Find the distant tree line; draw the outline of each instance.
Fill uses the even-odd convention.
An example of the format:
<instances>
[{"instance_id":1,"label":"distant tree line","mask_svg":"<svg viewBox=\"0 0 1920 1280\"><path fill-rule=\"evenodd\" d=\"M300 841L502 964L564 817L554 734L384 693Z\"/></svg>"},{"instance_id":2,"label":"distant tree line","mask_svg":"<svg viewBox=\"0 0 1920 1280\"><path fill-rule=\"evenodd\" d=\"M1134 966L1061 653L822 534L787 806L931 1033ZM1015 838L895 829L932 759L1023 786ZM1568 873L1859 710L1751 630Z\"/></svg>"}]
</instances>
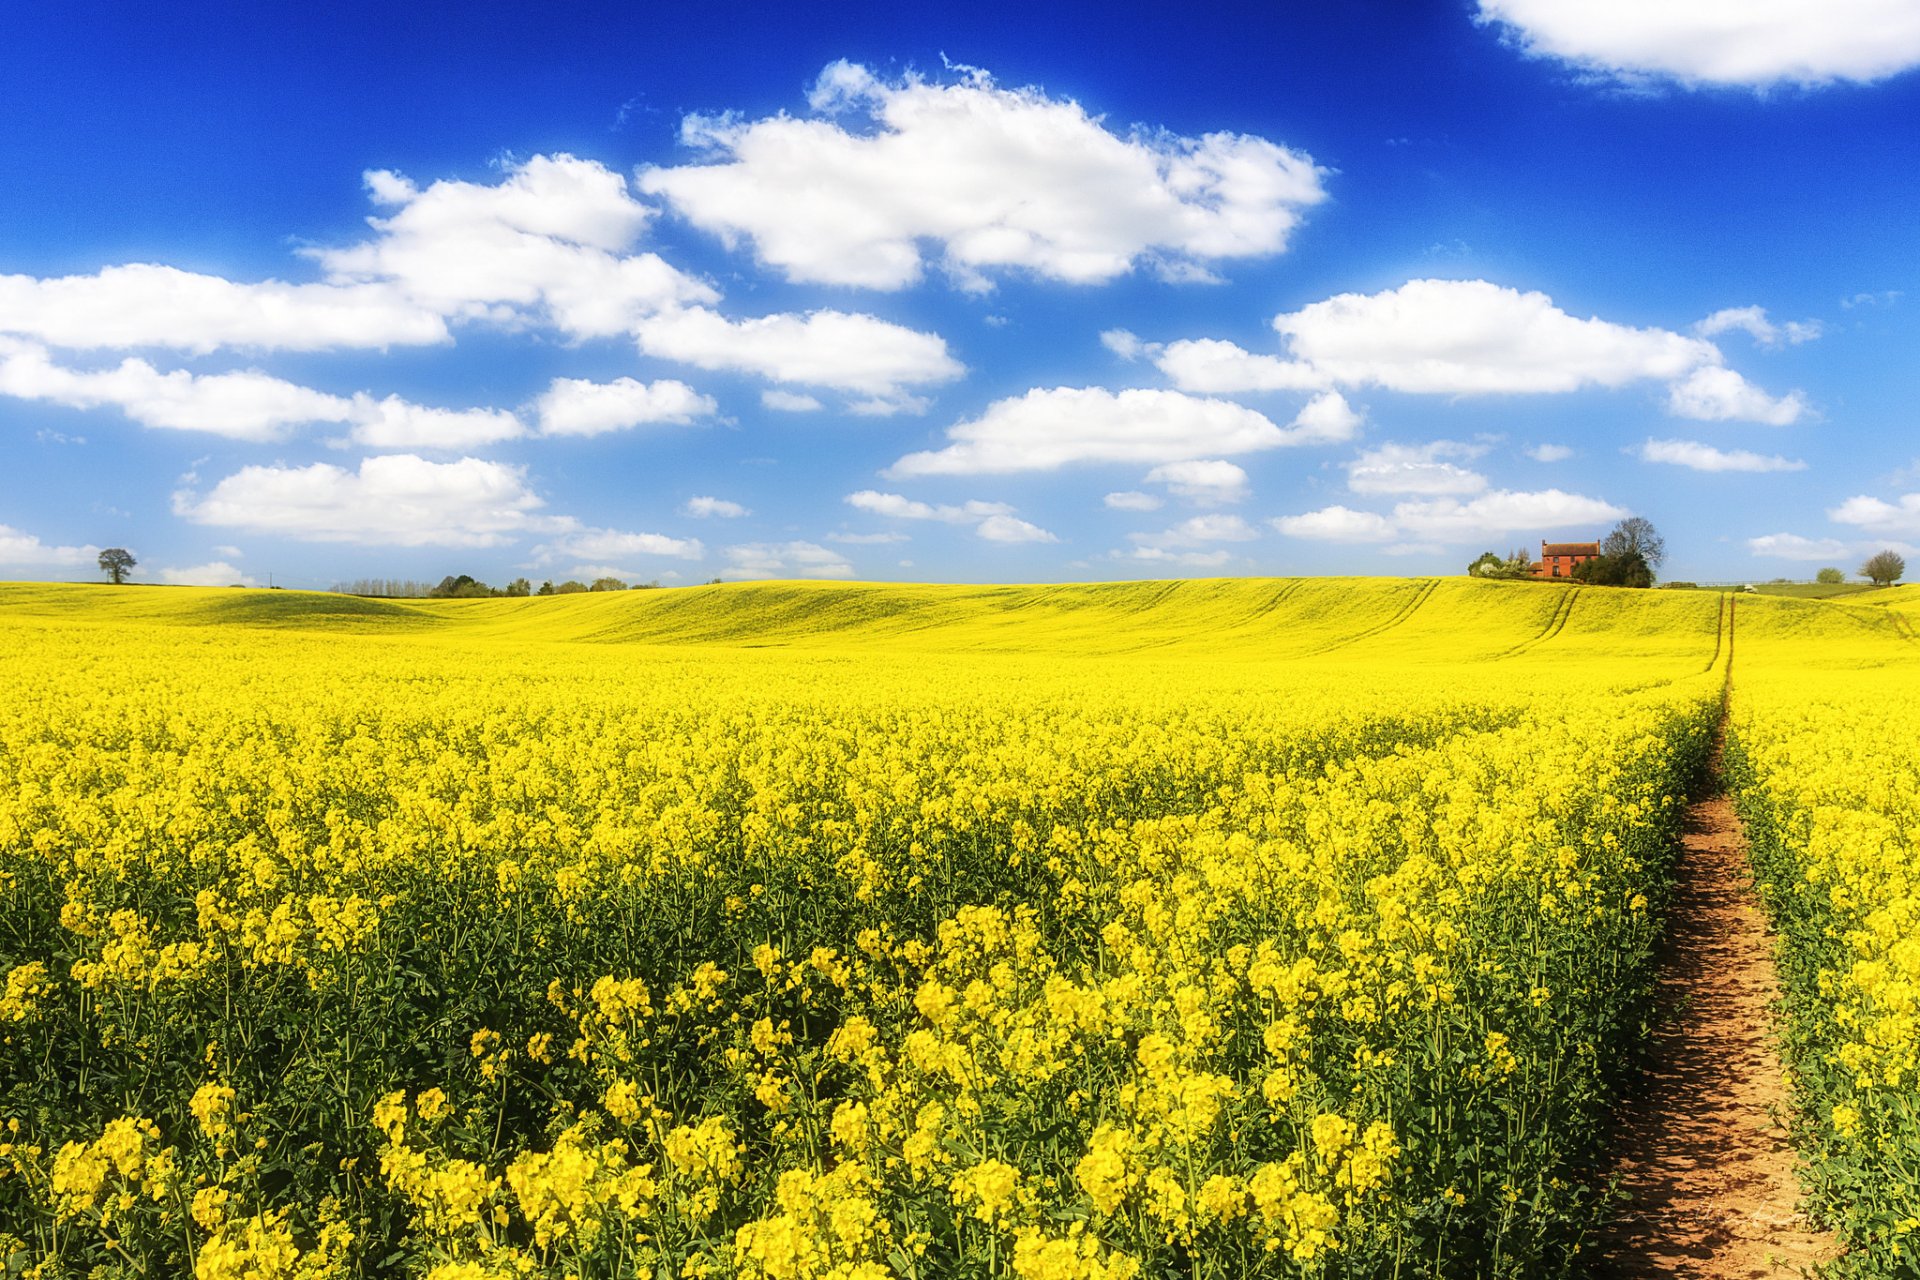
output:
<instances>
[{"instance_id":1,"label":"distant tree line","mask_svg":"<svg viewBox=\"0 0 1920 1280\"><path fill-rule=\"evenodd\" d=\"M592 592L656 589L661 585L657 580L630 585L617 577L602 576L587 584L571 579L557 584L548 579L536 589L526 577L516 578L503 587L494 587L468 574L447 575L437 585L410 579L362 579L335 584L333 589L336 593L387 598L433 598L452 599L545 596Z\"/></svg>"}]
</instances>

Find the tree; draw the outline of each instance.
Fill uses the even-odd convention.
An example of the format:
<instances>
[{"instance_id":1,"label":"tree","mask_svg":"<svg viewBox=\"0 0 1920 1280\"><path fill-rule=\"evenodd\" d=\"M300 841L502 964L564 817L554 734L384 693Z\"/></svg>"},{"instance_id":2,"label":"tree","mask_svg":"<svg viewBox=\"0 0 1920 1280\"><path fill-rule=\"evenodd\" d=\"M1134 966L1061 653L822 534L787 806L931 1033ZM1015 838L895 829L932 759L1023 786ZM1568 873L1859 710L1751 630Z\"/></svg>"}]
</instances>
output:
<instances>
[{"instance_id":1,"label":"tree","mask_svg":"<svg viewBox=\"0 0 1920 1280\"><path fill-rule=\"evenodd\" d=\"M1504 560L1493 551L1485 552L1471 564L1468 571L1471 576L1494 579L1522 579L1532 576L1533 562L1528 552L1523 548L1510 553Z\"/></svg>"},{"instance_id":2,"label":"tree","mask_svg":"<svg viewBox=\"0 0 1920 1280\"><path fill-rule=\"evenodd\" d=\"M587 589L591 592L623 591L627 589L627 585L622 579L611 576L602 576L596 578Z\"/></svg>"},{"instance_id":3,"label":"tree","mask_svg":"<svg viewBox=\"0 0 1920 1280\"><path fill-rule=\"evenodd\" d=\"M1604 554L1594 559L1585 561L1575 566L1572 574L1575 579L1592 585L1637 588L1647 588L1653 585L1653 574L1645 558L1638 552L1629 550L1618 554Z\"/></svg>"},{"instance_id":4,"label":"tree","mask_svg":"<svg viewBox=\"0 0 1920 1280\"><path fill-rule=\"evenodd\" d=\"M119 585L123 584L125 577L137 564L136 558L127 550L120 548L109 548L100 552L98 558L99 568L109 576L113 584Z\"/></svg>"},{"instance_id":5,"label":"tree","mask_svg":"<svg viewBox=\"0 0 1920 1280\"><path fill-rule=\"evenodd\" d=\"M504 590L504 594L509 597L526 597L530 595L532 588L528 579L521 577L510 582Z\"/></svg>"},{"instance_id":6,"label":"tree","mask_svg":"<svg viewBox=\"0 0 1920 1280\"><path fill-rule=\"evenodd\" d=\"M1822 567L1816 574L1816 582L1825 585L1835 585L1843 583L1845 579L1843 571L1836 567Z\"/></svg>"},{"instance_id":7,"label":"tree","mask_svg":"<svg viewBox=\"0 0 1920 1280\"><path fill-rule=\"evenodd\" d=\"M1651 523L1644 518L1635 516L1620 520L1603 540L1600 547L1602 556L1617 558L1636 554L1650 574L1657 571L1665 561L1665 542Z\"/></svg>"},{"instance_id":8,"label":"tree","mask_svg":"<svg viewBox=\"0 0 1920 1280\"><path fill-rule=\"evenodd\" d=\"M1496 576L1504 567L1504 561L1494 552L1490 550L1483 553L1471 563L1468 570L1469 576L1482 577Z\"/></svg>"},{"instance_id":9,"label":"tree","mask_svg":"<svg viewBox=\"0 0 1920 1280\"><path fill-rule=\"evenodd\" d=\"M1861 566L1859 573L1870 580L1876 586L1884 587L1890 586L1904 574L1905 562L1900 555L1889 549L1874 554Z\"/></svg>"},{"instance_id":10,"label":"tree","mask_svg":"<svg viewBox=\"0 0 1920 1280\"><path fill-rule=\"evenodd\" d=\"M583 593L589 590L588 586L575 580L568 580L555 587L553 594L566 594Z\"/></svg>"},{"instance_id":11,"label":"tree","mask_svg":"<svg viewBox=\"0 0 1920 1280\"><path fill-rule=\"evenodd\" d=\"M545 580L535 593L537 596L550 596L556 594L556 590L555 586L551 580Z\"/></svg>"}]
</instances>

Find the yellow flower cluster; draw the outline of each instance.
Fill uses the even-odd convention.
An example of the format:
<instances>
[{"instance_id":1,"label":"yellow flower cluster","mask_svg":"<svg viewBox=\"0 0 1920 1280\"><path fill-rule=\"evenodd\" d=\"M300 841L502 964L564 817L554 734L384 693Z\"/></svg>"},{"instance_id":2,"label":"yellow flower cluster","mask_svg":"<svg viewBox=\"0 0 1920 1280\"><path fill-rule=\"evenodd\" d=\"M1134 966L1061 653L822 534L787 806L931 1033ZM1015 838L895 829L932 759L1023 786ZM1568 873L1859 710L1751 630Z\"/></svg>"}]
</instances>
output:
<instances>
[{"instance_id":1,"label":"yellow flower cluster","mask_svg":"<svg viewBox=\"0 0 1920 1280\"><path fill-rule=\"evenodd\" d=\"M1568 1187L1604 1110L1606 1067L1635 1022L1673 822L1707 744L1725 673L1714 597L1650 600L1494 583L1296 583L1086 588L1000 596L820 589L664 593L607 602L312 603L331 629L234 626L242 598L187 591L92 615L52 590L0 620L11 660L0 705L0 865L10 906L0 934L0 1104L24 1126L0 1157L0 1208L48 1275L139 1258L150 1273L475 1277L658 1274L812 1280L977 1274L1044 1280L1445 1273L1519 1277L1562 1261L1591 1219ZM750 602L728 625L789 637L792 649L748 647L715 620L709 600ZM921 607L946 619L938 643L904 620Z\"/></svg>"}]
</instances>

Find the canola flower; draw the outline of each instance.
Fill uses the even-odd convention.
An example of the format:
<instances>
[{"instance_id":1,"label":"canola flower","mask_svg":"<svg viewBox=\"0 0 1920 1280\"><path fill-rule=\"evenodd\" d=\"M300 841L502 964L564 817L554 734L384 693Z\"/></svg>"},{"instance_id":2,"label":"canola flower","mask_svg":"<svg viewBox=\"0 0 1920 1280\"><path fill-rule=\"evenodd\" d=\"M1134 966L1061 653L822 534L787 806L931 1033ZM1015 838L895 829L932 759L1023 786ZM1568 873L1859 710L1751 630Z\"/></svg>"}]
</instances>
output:
<instances>
[{"instance_id":1,"label":"canola flower","mask_svg":"<svg viewBox=\"0 0 1920 1280\"><path fill-rule=\"evenodd\" d=\"M614 601L458 602L447 608L196 593L75 597L20 587L0 622L13 661L0 707L0 1121L0 1246L38 1274L541 1276L949 1277L1536 1275L1571 1266L1599 1203L1583 1186L1619 1052L1638 1031L1672 828L1715 721L1725 669L1717 598L1644 598L1476 583L1274 583L1043 589L726 588Z\"/></svg>"}]
</instances>

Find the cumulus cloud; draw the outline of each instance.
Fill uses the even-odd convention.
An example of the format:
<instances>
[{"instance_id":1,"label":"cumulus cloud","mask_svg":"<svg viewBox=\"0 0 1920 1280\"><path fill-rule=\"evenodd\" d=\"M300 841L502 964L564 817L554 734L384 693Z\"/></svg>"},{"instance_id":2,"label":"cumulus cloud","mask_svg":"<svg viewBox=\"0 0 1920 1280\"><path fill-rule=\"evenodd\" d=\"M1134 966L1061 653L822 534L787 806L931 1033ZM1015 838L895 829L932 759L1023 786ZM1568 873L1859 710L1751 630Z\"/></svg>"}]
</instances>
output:
<instances>
[{"instance_id":1,"label":"cumulus cloud","mask_svg":"<svg viewBox=\"0 0 1920 1280\"><path fill-rule=\"evenodd\" d=\"M751 514L749 509L736 502L711 496L694 496L684 505L683 510L687 515L699 518L741 518Z\"/></svg>"},{"instance_id":2,"label":"cumulus cloud","mask_svg":"<svg viewBox=\"0 0 1920 1280\"><path fill-rule=\"evenodd\" d=\"M760 397L763 407L773 411L798 413L818 411L823 407L822 402L814 396L775 388L763 390Z\"/></svg>"},{"instance_id":3,"label":"cumulus cloud","mask_svg":"<svg viewBox=\"0 0 1920 1280\"><path fill-rule=\"evenodd\" d=\"M731 320L710 309L699 306L656 315L639 323L634 330L642 353L710 370L741 372L778 382L836 389L869 397L858 406L882 410L891 405L913 410L925 405L907 389L949 382L964 373L964 367L950 355L943 338L863 315L830 310ZM785 410L804 407L795 400L768 405Z\"/></svg>"},{"instance_id":4,"label":"cumulus cloud","mask_svg":"<svg viewBox=\"0 0 1920 1280\"><path fill-rule=\"evenodd\" d=\"M1875 535L1886 537L1920 537L1920 493L1908 493L1891 502L1869 496L1854 496L1827 512L1828 518L1836 523L1856 527Z\"/></svg>"},{"instance_id":5,"label":"cumulus cloud","mask_svg":"<svg viewBox=\"0 0 1920 1280\"><path fill-rule=\"evenodd\" d=\"M1544 393L1573 391L1587 386L1616 387L1640 379L1671 380L1721 358L1711 343L1665 330L1633 327L1567 314L1544 293L1521 291L1480 280L1423 279L1375 295L1341 294L1275 318L1273 325L1289 344L1293 357L1345 385L1374 385L1416 394Z\"/></svg>"},{"instance_id":6,"label":"cumulus cloud","mask_svg":"<svg viewBox=\"0 0 1920 1280\"><path fill-rule=\"evenodd\" d=\"M190 489L174 494L174 514L198 524L244 529L307 541L374 545L482 547L500 545L528 531L548 526L537 514L543 502L525 486L523 469L470 457L440 464L409 453L364 458L355 471L320 462L305 467L249 466L221 480L203 497Z\"/></svg>"},{"instance_id":7,"label":"cumulus cloud","mask_svg":"<svg viewBox=\"0 0 1920 1280\"><path fill-rule=\"evenodd\" d=\"M650 424L682 425L717 412L715 400L674 379L663 379L648 384L625 376L606 384L558 376L533 404L542 435L593 436Z\"/></svg>"},{"instance_id":8,"label":"cumulus cloud","mask_svg":"<svg viewBox=\"0 0 1920 1280\"><path fill-rule=\"evenodd\" d=\"M388 170L364 175L371 198L392 214L369 219L376 237L353 246L308 250L334 285L383 285L441 316L495 323L547 322L576 337L610 337L628 332L641 317L664 308L718 301L718 294L709 286L676 270L655 254L626 252L645 229L651 210L632 196L625 177L595 162L562 154L534 157L510 167L500 182L490 185L443 179L423 188Z\"/></svg>"},{"instance_id":9,"label":"cumulus cloud","mask_svg":"<svg viewBox=\"0 0 1920 1280\"><path fill-rule=\"evenodd\" d=\"M1806 463L1776 455L1764 455L1744 450L1723 450L1701 443L1682 440L1659 440L1649 439L1639 448L1638 455L1643 461L1676 465L1703 472L1748 472L1755 473L1800 471L1806 469Z\"/></svg>"},{"instance_id":10,"label":"cumulus cloud","mask_svg":"<svg viewBox=\"0 0 1920 1280\"><path fill-rule=\"evenodd\" d=\"M705 548L698 539L681 539L652 532L631 532L602 528L568 528L562 537L534 549L536 560L543 563L558 559L574 559L605 562L622 560L636 555L697 560L704 556ZM634 576L619 573L606 576Z\"/></svg>"},{"instance_id":11,"label":"cumulus cloud","mask_svg":"<svg viewBox=\"0 0 1920 1280\"><path fill-rule=\"evenodd\" d=\"M1825 327L1818 321L1789 321L1777 324L1770 320L1765 309L1756 305L1742 308L1730 308L1717 311L1696 324L1693 329L1699 335L1709 337L1732 331L1745 331L1759 346L1771 348L1800 344L1820 338Z\"/></svg>"},{"instance_id":12,"label":"cumulus cloud","mask_svg":"<svg viewBox=\"0 0 1920 1280\"><path fill-rule=\"evenodd\" d=\"M1212 278L1206 264L1281 253L1303 210L1325 199L1319 170L1309 157L1258 137L1225 132L1187 138L1145 128L1117 134L1077 104L1033 89L1004 89L976 70L955 84L936 84L912 75L890 82L844 60L826 67L809 97L813 118L691 115L682 124L682 141L703 153L702 163L643 171L640 186L728 244L750 243L760 260L792 280L898 290L919 280L925 268L924 244L947 274L966 289L985 289L993 273L1010 269L1071 283L1099 283L1145 263L1169 279Z\"/></svg>"},{"instance_id":13,"label":"cumulus cloud","mask_svg":"<svg viewBox=\"0 0 1920 1280\"><path fill-rule=\"evenodd\" d=\"M0 565L28 567L94 567L101 549L96 546L64 546L47 544L38 537L8 525L0 524Z\"/></svg>"},{"instance_id":14,"label":"cumulus cloud","mask_svg":"<svg viewBox=\"0 0 1920 1280\"><path fill-rule=\"evenodd\" d=\"M1629 512L1604 501L1555 489L1535 491L1492 490L1465 500L1449 496L1406 500L1395 505L1390 516L1335 506L1295 516L1279 517L1272 522L1275 528L1288 536L1345 542L1406 542L1447 545L1495 538L1519 531L1598 525L1624 517Z\"/></svg>"},{"instance_id":15,"label":"cumulus cloud","mask_svg":"<svg viewBox=\"0 0 1920 1280\"><path fill-rule=\"evenodd\" d=\"M1130 534L1128 539L1140 547L1167 550L1200 546L1213 543L1251 541L1259 536L1258 531L1236 514L1205 514L1190 518L1160 532Z\"/></svg>"},{"instance_id":16,"label":"cumulus cloud","mask_svg":"<svg viewBox=\"0 0 1920 1280\"><path fill-rule=\"evenodd\" d=\"M1553 443L1544 443L1528 447L1524 451L1526 456L1537 462L1549 464L1567 460L1573 456L1574 450L1567 446Z\"/></svg>"},{"instance_id":17,"label":"cumulus cloud","mask_svg":"<svg viewBox=\"0 0 1920 1280\"><path fill-rule=\"evenodd\" d=\"M163 373L144 360L131 357L106 370L77 370L54 363L43 349L0 339L0 395L85 409L113 407L143 425L167 429L204 431L250 442L282 439L295 424L351 421L355 408L349 400L315 391L254 370L200 376L180 369Z\"/></svg>"},{"instance_id":18,"label":"cumulus cloud","mask_svg":"<svg viewBox=\"0 0 1920 1280\"><path fill-rule=\"evenodd\" d=\"M1198 398L1172 391L1136 389L1115 392L1100 388L1036 388L1020 396L994 402L980 417L949 427L947 448L908 454L885 472L895 478L941 474L975 474L1054 470L1070 464L1110 462L1159 464L1346 438L1359 419L1336 393L1317 398L1285 429L1250 408L1221 400Z\"/></svg>"},{"instance_id":19,"label":"cumulus cloud","mask_svg":"<svg viewBox=\"0 0 1920 1280\"><path fill-rule=\"evenodd\" d=\"M1849 552L1846 544L1830 538L1812 539L1785 532L1750 538L1746 541L1754 556L1802 561L1833 560L1844 556Z\"/></svg>"},{"instance_id":20,"label":"cumulus cloud","mask_svg":"<svg viewBox=\"0 0 1920 1280\"><path fill-rule=\"evenodd\" d=\"M719 576L732 580L779 578L852 578L854 567L837 552L809 541L790 541L782 543L753 543L726 547L723 552L729 566Z\"/></svg>"},{"instance_id":21,"label":"cumulus cloud","mask_svg":"<svg viewBox=\"0 0 1920 1280\"><path fill-rule=\"evenodd\" d=\"M1790 425L1802 416L1807 407L1803 396L1798 391L1776 398L1755 387L1737 372L1723 367L1702 367L1669 388L1668 409L1675 416L1704 421L1739 420L1778 426Z\"/></svg>"},{"instance_id":22,"label":"cumulus cloud","mask_svg":"<svg viewBox=\"0 0 1920 1280\"><path fill-rule=\"evenodd\" d=\"M896 494L864 490L846 496L846 503L858 509L890 518L931 521L960 525L972 524L978 536L986 540L1001 542L1057 542L1054 534L1015 516L1015 508L1003 503L970 500L962 504L930 504Z\"/></svg>"},{"instance_id":23,"label":"cumulus cloud","mask_svg":"<svg viewBox=\"0 0 1920 1280\"><path fill-rule=\"evenodd\" d=\"M1129 560L1159 565L1171 565L1186 568L1216 568L1227 564L1232 558L1232 553L1221 548L1209 551L1189 550L1176 550L1159 546L1137 545L1129 549L1112 552L1113 558Z\"/></svg>"},{"instance_id":24,"label":"cumulus cloud","mask_svg":"<svg viewBox=\"0 0 1920 1280\"><path fill-rule=\"evenodd\" d=\"M1585 70L1630 81L1660 78L1691 86L1736 86L1760 88L1781 83L1813 85L1839 80L1871 83L1920 64L1920 10L1907 0L1826 0L1815 6L1799 0L1577 0L1479 0L1479 21L1497 24L1529 54L1567 61Z\"/></svg>"},{"instance_id":25,"label":"cumulus cloud","mask_svg":"<svg viewBox=\"0 0 1920 1280\"><path fill-rule=\"evenodd\" d=\"M1354 493L1406 495L1464 495L1478 493L1488 488L1487 477L1445 459L1451 458L1472 459L1485 453L1485 447L1440 439L1423 445L1385 444L1364 452L1347 464L1348 486Z\"/></svg>"},{"instance_id":26,"label":"cumulus cloud","mask_svg":"<svg viewBox=\"0 0 1920 1280\"><path fill-rule=\"evenodd\" d=\"M887 545L910 541L908 535L895 531L887 532L855 534L842 532L827 534L824 540L845 545Z\"/></svg>"},{"instance_id":27,"label":"cumulus cloud","mask_svg":"<svg viewBox=\"0 0 1920 1280\"><path fill-rule=\"evenodd\" d=\"M1181 390L1198 394L1234 394L1276 391L1317 390L1331 386L1332 376L1303 362L1250 352L1234 343L1215 339L1184 339L1150 349L1156 367Z\"/></svg>"},{"instance_id":28,"label":"cumulus cloud","mask_svg":"<svg viewBox=\"0 0 1920 1280\"><path fill-rule=\"evenodd\" d=\"M377 400L365 394L354 397L352 441L367 447L389 449L421 448L455 450L479 447L523 436L525 427L515 415L499 409L449 409L421 406L391 395Z\"/></svg>"},{"instance_id":29,"label":"cumulus cloud","mask_svg":"<svg viewBox=\"0 0 1920 1280\"><path fill-rule=\"evenodd\" d=\"M214 561L205 564L178 568L169 567L160 569L160 581L172 585L209 586L257 586L259 582L226 561Z\"/></svg>"},{"instance_id":30,"label":"cumulus cloud","mask_svg":"<svg viewBox=\"0 0 1920 1280\"><path fill-rule=\"evenodd\" d=\"M1164 484L1176 495L1202 505L1217 505L1243 501L1250 493L1250 478L1245 470L1233 463L1222 460L1204 459L1167 463L1153 469L1145 475L1145 482Z\"/></svg>"},{"instance_id":31,"label":"cumulus cloud","mask_svg":"<svg viewBox=\"0 0 1920 1280\"><path fill-rule=\"evenodd\" d=\"M997 514L984 519L976 528L977 536L988 541L1007 543L1056 543L1059 539L1050 532L1027 521L1011 515Z\"/></svg>"},{"instance_id":32,"label":"cumulus cloud","mask_svg":"<svg viewBox=\"0 0 1920 1280\"><path fill-rule=\"evenodd\" d=\"M1144 512L1156 510L1165 504L1162 498L1147 493L1136 491L1120 491L1107 493L1103 499L1103 505L1109 509L1127 511Z\"/></svg>"}]
</instances>

